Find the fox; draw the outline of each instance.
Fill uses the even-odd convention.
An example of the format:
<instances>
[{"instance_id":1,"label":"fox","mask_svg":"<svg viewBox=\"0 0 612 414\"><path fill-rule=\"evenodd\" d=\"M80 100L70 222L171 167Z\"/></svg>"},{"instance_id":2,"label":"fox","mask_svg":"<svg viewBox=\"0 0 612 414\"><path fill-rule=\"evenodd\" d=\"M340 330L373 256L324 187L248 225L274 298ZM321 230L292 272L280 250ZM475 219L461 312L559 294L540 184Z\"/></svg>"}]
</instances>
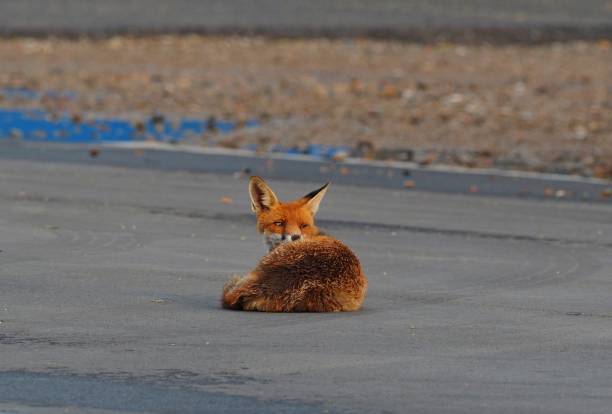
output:
<instances>
[{"instance_id":1,"label":"fox","mask_svg":"<svg viewBox=\"0 0 612 414\"><path fill-rule=\"evenodd\" d=\"M223 288L221 301L223 308L234 310L271 312L333 312L356 311L361 308L366 294L368 282L357 256L342 242L320 231L314 222L319 206L329 187L329 183L293 201L281 202L262 177L254 176L249 179L249 192L252 211L256 214L257 229L263 236L269 250L252 271L242 277L236 276L226 283Z\"/></svg>"}]
</instances>

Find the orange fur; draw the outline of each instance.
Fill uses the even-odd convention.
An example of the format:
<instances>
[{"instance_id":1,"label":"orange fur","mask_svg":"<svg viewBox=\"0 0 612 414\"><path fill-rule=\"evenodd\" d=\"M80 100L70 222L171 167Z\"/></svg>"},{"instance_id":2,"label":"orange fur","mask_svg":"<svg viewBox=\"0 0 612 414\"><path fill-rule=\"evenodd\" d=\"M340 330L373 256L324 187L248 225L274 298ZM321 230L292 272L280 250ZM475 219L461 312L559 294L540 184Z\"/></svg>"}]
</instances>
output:
<instances>
[{"instance_id":1,"label":"orange fur","mask_svg":"<svg viewBox=\"0 0 612 414\"><path fill-rule=\"evenodd\" d=\"M270 251L249 274L241 278L232 278L223 289L222 304L226 309L277 312L316 312L355 311L361 307L367 290L367 280L354 253L340 241L320 233L314 222L314 216L327 189L327 185L297 200L282 204L263 180L258 177L252 177L249 186L254 211L257 215L257 229L267 237Z\"/></svg>"}]
</instances>

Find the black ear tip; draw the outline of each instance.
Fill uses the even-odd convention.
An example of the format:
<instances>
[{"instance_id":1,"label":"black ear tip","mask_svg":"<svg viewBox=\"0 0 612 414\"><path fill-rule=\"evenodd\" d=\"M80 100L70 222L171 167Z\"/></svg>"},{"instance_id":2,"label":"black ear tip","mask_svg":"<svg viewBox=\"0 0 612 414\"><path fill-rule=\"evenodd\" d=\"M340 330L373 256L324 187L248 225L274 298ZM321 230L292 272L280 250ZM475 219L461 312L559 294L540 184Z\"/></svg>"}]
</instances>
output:
<instances>
[{"instance_id":1,"label":"black ear tip","mask_svg":"<svg viewBox=\"0 0 612 414\"><path fill-rule=\"evenodd\" d=\"M304 196L304 198L309 199L313 198L314 197L329 186L330 182L327 183L321 187L311 192Z\"/></svg>"}]
</instances>

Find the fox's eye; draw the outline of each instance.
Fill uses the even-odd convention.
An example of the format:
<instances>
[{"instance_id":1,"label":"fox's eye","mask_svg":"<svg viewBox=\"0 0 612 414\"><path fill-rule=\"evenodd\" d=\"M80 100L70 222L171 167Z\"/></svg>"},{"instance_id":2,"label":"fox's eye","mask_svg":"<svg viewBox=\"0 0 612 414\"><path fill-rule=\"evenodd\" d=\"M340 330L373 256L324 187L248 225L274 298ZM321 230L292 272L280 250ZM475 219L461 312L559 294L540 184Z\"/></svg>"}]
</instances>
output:
<instances>
[{"instance_id":1,"label":"fox's eye","mask_svg":"<svg viewBox=\"0 0 612 414\"><path fill-rule=\"evenodd\" d=\"M309 225L305 223L303 224L301 224L300 227L302 229L309 227Z\"/></svg>"},{"instance_id":2,"label":"fox's eye","mask_svg":"<svg viewBox=\"0 0 612 414\"><path fill-rule=\"evenodd\" d=\"M284 222L280 221L277 221L273 223L275 225L281 227L284 225Z\"/></svg>"}]
</instances>

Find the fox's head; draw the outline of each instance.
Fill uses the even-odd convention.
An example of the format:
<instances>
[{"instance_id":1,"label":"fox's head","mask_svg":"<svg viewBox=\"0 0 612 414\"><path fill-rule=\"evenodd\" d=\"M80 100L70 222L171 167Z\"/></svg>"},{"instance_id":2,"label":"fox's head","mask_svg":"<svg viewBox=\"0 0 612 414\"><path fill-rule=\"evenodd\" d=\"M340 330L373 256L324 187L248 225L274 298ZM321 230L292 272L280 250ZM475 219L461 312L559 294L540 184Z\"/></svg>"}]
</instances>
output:
<instances>
[{"instance_id":1,"label":"fox's head","mask_svg":"<svg viewBox=\"0 0 612 414\"><path fill-rule=\"evenodd\" d=\"M318 189L309 193L303 197L289 202L280 202L274 193L262 178L254 176L250 178L249 187L252 209L257 217L257 226L259 231L264 234L265 240L271 251L282 243L302 240L318 235L319 231L314 222L314 217L327 190L329 183Z\"/></svg>"}]
</instances>

